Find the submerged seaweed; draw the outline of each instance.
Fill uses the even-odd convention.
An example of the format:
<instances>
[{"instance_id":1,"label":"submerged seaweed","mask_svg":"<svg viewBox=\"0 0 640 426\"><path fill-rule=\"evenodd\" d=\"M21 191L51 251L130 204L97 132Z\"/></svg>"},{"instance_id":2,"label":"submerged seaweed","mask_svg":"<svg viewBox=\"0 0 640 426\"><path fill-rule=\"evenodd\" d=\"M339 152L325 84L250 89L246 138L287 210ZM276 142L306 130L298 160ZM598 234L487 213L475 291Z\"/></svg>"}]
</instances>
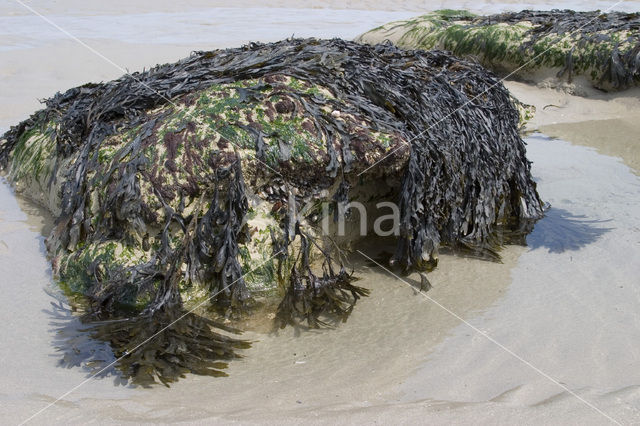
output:
<instances>
[{"instance_id":1,"label":"submerged seaweed","mask_svg":"<svg viewBox=\"0 0 640 426\"><path fill-rule=\"evenodd\" d=\"M359 36L360 41L376 40L381 37L393 39L398 46L410 49L447 49L458 55L476 57L486 66L495 70L521 73L542 68L557 69L557 78L565 78L571 83L573 76L584 75L596 87L606 89L621 89L640 84L640 13L608 12L578 12L567 10L507 12L488 16L477 16L466 11L440 10L406 21L390 23Z\"/></svg>"},{"instance_id":2,"label":"submerged seaweed","mask_svg":"<svg viewBox=\"0 0 640 426\"><path fill-rule=\"evenodd\" d=\"M181 309L165 309L150 315L96 321L81 315L78 324L73 316L65 315L65 308L60 304L54 305L51 313L55 319L52 323L56 332L55 346L62 354L59 364L64 367L88 367L91 376L106 377L118 370L120 375L116 377L116 382L125 385L130 381L134 385L147 386L159 382L166 386L189 373L219 377L228 375L223 371L229 361L240 357L236 351L250 348L250 342L232 337L213 330L239 334L239 330ZM106 349L97 342L106 342L111 350Z\"/></svg>"},{"instance_id":3,"label":"submerged seaweed","mask_svg":"<svg viewBox=\"0 0 640 426\"><path fill-rule=\"evenodd\" d=\"M221 325L189 313L189 320L166 330L161 326L195 305L212 304L228 318L250 306L252 295L277 292L283 298L276 316L278 326L306 321L312 327L346 319L358 299L369 291L352 284L354 280L303 207L320 203L344 205L351 201L366 201L356 189L373 181L389 188L383 196L400 207L400 233L391 262L407 272L433 269L439 244L461 248L473 253L494 255L502 244L527 233L543 212L518 130L519 115L508 93L495 76L478 65L443 52L403 51L389 44L370 46L339 40L294 39L270 44L253 43L242 48L193 53L192 57L108 82L77 87L47 100L45 108L7 132L0 142L0 164L10 169L14 183L47 204L57 215L56 225L46 242L60 284L69 294L81 296L88 321L96 321L95 336L110 343L117 355L126 354L117 367L128 377L167 382L187 371L218 375L218 361L233 358L241 343L218 336L213 330ZM156 336L135 355L124 351L152 336Z\"/></svg>"},{"instance_id":4,"label":"submerged seaweed","mask_svg":"<svg viewBox=\"0 0 640 426\"><path fill-rule=\"evenodd\" d=\"M309 327L325 326L329 324L320 318L327 315L328 319L346 321L358 299L369 294L369 290L351 284L353 279L342 266L338 274L333 271L331 255L320 249L324 253L325 260L322 266L322 276L318 278L311 268L311 263L309 259L310 243L314 242L310 236L301 231L299 226L296 226L296 233L302 242L290 274L290 281L283 298L278 307L276 318L276 327L284 328L288 325L297 325L306 321Z\"/></svg>"}]
</instances>

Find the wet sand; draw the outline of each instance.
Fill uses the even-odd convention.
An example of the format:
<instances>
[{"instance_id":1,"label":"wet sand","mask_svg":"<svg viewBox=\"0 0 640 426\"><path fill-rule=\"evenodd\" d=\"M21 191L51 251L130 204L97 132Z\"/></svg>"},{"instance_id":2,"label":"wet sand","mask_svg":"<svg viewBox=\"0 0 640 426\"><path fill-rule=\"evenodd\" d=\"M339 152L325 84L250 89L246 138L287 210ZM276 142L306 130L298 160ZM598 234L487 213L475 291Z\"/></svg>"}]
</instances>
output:
<instances>
[{"instance_id":1,"label":"wet sand","mask_svg":"<svg viewBox=\"0 0 640 426\"><path fill-rule=\"evenodd\" d=\"M539 131L553 137L561 138L582 146L593 147L603 154L619 158L637 174L640 173L640 114L640 87L617 93L606 93L586 87L579 88L584 96L573 95L561 90L539 87L535 85L509 81L504 84L521 102L536 106L536 115L527 125L526 132Z\"/></svg>"},{"instance_id":2,"label":"wet sand","mask_svg":"<svg viewBox=\"0 0 640 426\"><path fill-rule=\"evenodd\" d=\"M276 423L445 423L604 424L607 415L623 423L640 422L640 289L636 286L640 270L640 180L627 165L637 169L637 91L621 97L585 98L515 82L507 85L522 101L537 105L539 114L530 127L570 141L550 140L536 134L528 138L528 152L542 197L553 207L528 238L529 247L505 247L502 264L445 255L429 278L435 287L426 294L601 410L603 415L403 283L354 255L354 266L363 286L373 289L371 296L360 301L349 321L334 330L297 332L290 328L275 334L252 332L243 336L256 342L241 361L230 363L228 379L190 376L169 388L140 389L114 386L112 379L92 379L32 421L36 424L67 423L205 422ZM13 424L24 420L87 378L82 368L56 368L59 357L52 343L59 327L52 322L73 323L72 318L56 320L50 305L57 291L45 258L41 232L47 225L41 212L16 198L5 182L0 184L0 299L3 378L0 382L0 417ZM122 73L73 41L27 39L34 47L1 50L0 128L7 129L38 107L36 99L82 82L115 78ZM184 57L191 50L217 47L215 33L201 42L132 44L118 39L86 38L89 44L120 65L131 70ZM362 21L356 10L324 24L323 32L347 37L355 33L351 23ZM47 8L54 13L118 14L127 9L82 6L64 2ZM282 37L269 27L249 26L249 33L237 25L224 36L241 42L246 38ZM160 1L155 9L170 18L175 6ZM379 10L393 7L389 2L352 3ZM193 10L206 7L195 1L189 3ZM13 38L4 46L17 44Z\"/></svg>"},{"instance_id":3,"label":"wet sand","mask_svg":"<svg viewBox=\"0 0 640 426\"><path fill-rule=\"evenodd\" d=\"M618 157L638 175L640 175L640 121L637 114L635 117L628 117L570 123L559 123L539 127L540 131L550 136L568 140L577 144L596 148L599 153L610 156ZM636 138L628 137L637 134Z\"/></svg>"}]
</instances>

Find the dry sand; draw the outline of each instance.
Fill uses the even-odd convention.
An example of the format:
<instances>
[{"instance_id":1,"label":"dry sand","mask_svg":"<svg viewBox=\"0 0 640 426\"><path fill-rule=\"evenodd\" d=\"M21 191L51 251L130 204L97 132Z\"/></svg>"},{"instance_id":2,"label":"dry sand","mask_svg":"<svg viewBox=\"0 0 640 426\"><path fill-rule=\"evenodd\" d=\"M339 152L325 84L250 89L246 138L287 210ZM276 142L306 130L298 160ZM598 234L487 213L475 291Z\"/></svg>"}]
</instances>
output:
<instances>
[{"instance_id":1,"label":"dry sand","mask_svg":"<svg viewBox=\"0 0 640 426\"><path fill-rule=\"evenodd\" d=\"M373 294L359 303L349 321L335 330L296 333L289 328L276 335L247 332L245 337L257 341L242 360L231 364L225 379L190 376L170 388L134 389L114 386L110 380L90 380L33 420L34 424L69 423L205 422L278 423L443 423L604 424L611 418L624 423L640 423L640 294L638 287L640 244L640 181L624 163L638 171L638 91L616 96L589 93L589 99L511 81L506 85L524 102L535 105L539 113L529 126L589 148L535 136L529 138L528 152L542 197L554 206L529 238L529 247L506 247L502 264L442 255L439 268L429 277L435 287L426 295L457 314L459 319L394 278L354 257L356 269ZM47 225L41 212L13 196L7 184L0 184L0 307L3 377L0 383L0 415L6 422L19 423L80 383L87 377L80 368L60 369L52 342L58 328L48 310L52 298L45 291L56 293L44 255L41 232ZM231 22L224 27L225 17L237 19L237 10L215 10L222 24L207 31L194 24L191 35L177 22L199 22L215 3L193 0L179 6L172 2L139 2L132 11L124 2L97 3L64 0L57 2L34 1L29 4L66 21L87 43L120 66L133 70L185 56L190 50L237 45L248 39L277 39L291 34L290 27L281 23L283 10L265 11L257 24ZM38 107L37 99L80 83L115 78L122 72L75 42L49 36L41 39L31 26L27 32L5 38L0 46L0 129L14 124ZM280 1L277 7L298 7L285 11L297 27L322 35L356 36L360 26L372 27L387 15L353 12L310 11L299 8L318 4ZM156 27L167 42L128 43L107 30L119 22L140 22L140 35ZM425 2L362 2L322 3L331 7L380 10L418 10ZM0 5L0 15L22 18L26 13L10 1ZM464 319L522 358L518 358L460 321ZM486 2L471 8L504 8L506 4ZM165 15L130 17L151 10ZM439 8L442 2L428 2L427 9ZM552 382L557 380L585 401ZM545 9L563 4L540 2ZM603 7L600 1L580 8ZM100 37L91 37L92 25Z\"/></svg>"}]
</instances>

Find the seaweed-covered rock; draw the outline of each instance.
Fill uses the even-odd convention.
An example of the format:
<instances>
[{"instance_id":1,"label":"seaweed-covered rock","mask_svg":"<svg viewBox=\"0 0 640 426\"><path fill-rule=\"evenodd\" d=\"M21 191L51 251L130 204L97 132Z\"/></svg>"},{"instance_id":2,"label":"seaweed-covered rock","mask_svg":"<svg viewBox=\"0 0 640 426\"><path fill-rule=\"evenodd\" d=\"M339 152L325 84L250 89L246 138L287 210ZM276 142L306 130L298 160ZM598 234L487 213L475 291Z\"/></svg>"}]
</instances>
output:
<instances>
[{"instance_id":1,"label":"seaweed-covered rock","mask_svg":"<svg viewBox=\"0 0 640 426\"><path fill-rule=\"evenodd\" d=\"M46 242L58 281L85 311L84 321L94 321L94 336L111 343L116 354L129 354L140 340L148 356L129 356L118 365L124 374L147 382L155 376L166 383L186 371L219 374L219 360L230 360L243 342L217 334L215 323L196 319L214 305L227 317L251 305L256 296L281 298L276 315L277 325L308 323L311 327L346 319L358 298L368 294L340 264L342 242L357 243L357 233L340 240L319 225L329 214L335 221L350 211L339 207L357 200L365 205L385 200L396 203L400 212L396 252L390 261L407 272L433 268L439 244L491 255L509 238L526 233L543 212L518 130L519 115L508 93L494 75L479 66L443 52L403 51L389 44L370 46L339 40L294 39L270 44L251 44L241 48L194 53L191 57L109 82L76 87L46 100L46 107L7 132L0 143L0 162L17 188L48 206L58 219ZM191 319L181 325L182 342L173 322L186 316Z\"/></svg>"},{"instance_id":2,"label":"seaweed-covered rock","mask_svg":"<svg viewBox=\"0 0 640 426\"><path fill-rule=\"evenodd\" d=\"M372 43L387 39L400 47L410 49L446 49L457 55L478 58L482 64L495 71L527 76L539 71L550 70L559 78L566 79L570 82L574 76L584 76L594 87L605 89L622 89L640 84L640 13L610 12L578 12L566 10L509 12L487 16L477 16L466 11L456 10L440 10L405 21L393 22L372 30L360 36L357 41Z\"/></svg>"}]
</instances>

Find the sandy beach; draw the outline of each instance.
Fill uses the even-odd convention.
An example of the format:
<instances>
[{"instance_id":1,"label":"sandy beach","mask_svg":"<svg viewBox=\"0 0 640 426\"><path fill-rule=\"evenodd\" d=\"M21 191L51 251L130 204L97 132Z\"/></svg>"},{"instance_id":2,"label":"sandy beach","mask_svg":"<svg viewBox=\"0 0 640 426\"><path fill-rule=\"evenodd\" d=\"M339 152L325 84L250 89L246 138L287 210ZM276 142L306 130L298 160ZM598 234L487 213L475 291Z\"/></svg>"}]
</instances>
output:
<instances>
[{"instance_id":1,"label":"sandy beach","mask_svg":"<svg viewBox=\"0 0 640 426\"><path fill-rule=\"evenodd\" d=\"M333 330L267 332L264 324L255 324L242 336L254 342L243 358L229 365L227 379L191 375L172 386L147 389L117 386L112 378L89 379L83 368L58 368L59 355L54 342L65 336L83 336L71 313L51 307L60 296L44 253L43 236L51 225L46 213L15 194L4 180L0 184L0 307L3 377L0 383L0 416L4 423L65 424L184 423L299 424L370 423L523 424L640 424L640 262L640 88L613 94L582 88L577 95L531 83L509 81L504 84L522 102L536 106L537 114L527 127L528 154L541 197L552 207L527 240L528 246L507 246L502 252L502 264L443 254L437 269L428 276L434 287L425 295L355 255L352 266L362 278L359 284L372 290L371 296L360 301L348 322ZM34 1L27 3L51 23L11 0L0 5L0 134L40 107L37 100L82 83L116 78L126 70L139 70L187 56L192 51L237 46L252 40L274 41L291 35L352 38L375 26L445 6L445 2L330 1L321 3L281 1L258 5L248 1L233 3L190 0L185 3L141 1L130 7L127 2ZM447 8L465 8L487 13L528 7L593 9L610 7L610 2L482 2L446 2ZM621 3L619 10L640 10L640 2ZM52 402L56 403L31 419Z\"/></svg>"}]
</instances>

